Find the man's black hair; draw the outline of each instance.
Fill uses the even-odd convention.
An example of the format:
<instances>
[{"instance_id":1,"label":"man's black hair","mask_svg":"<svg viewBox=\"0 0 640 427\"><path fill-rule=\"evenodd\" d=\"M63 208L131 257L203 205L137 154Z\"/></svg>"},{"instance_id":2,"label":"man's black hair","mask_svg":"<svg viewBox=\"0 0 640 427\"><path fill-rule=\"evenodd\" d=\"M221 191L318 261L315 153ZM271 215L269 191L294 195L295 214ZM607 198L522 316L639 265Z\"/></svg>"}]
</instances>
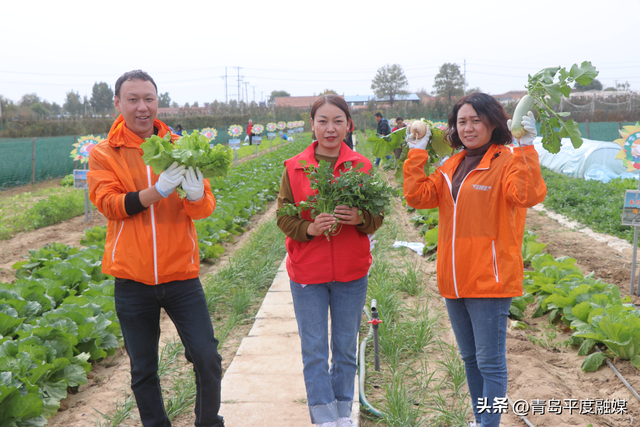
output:
<instances>
[{"instance_id":1,"label":"man's black hair","mask_svg":"<svg viewBox=\"0 0 640 427\"><path fill-rule=\"evenodd\" d=\"M127 72L120 76L116 82L115 87L115 96L118 96L120 99L120 91L122 84L126 81L136 80L149 81L153 84L157 92L158 91L157 86L152 77L147 73L141 70L134 70Z\"/></svg>"},{"instance_id":2,"label":"man's black hair","mask_svg":"<svg viewBox=\"0 0 640 427\"><path fill-rule=\"evenodd\" d=\"M375 116L382 118L383 116L380 112L376 112L378 113L375 113Z\"/></svg>"}]
</instances>

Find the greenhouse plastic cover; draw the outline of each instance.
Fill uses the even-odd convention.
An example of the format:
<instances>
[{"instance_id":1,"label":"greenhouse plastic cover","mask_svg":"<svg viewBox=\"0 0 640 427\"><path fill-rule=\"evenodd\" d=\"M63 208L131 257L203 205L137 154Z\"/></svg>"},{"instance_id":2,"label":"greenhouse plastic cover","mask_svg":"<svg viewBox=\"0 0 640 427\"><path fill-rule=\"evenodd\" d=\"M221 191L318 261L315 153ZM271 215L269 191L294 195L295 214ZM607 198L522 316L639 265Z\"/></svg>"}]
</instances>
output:
<instances>
[{"instance_id":1,"label":"greenhouse plastic cover","mask_svg":"<svg viewBox=\"0 0 640 427\"><path fill-rule=\"evenodd\" d=\"M581 147L577 149L573 147L569 138L563 138L561 149L558 153L552 154L542 147L541 137L537 137L534 141L534 145L539 155L541 165L558 173L577 178L583 178L589 180L596 180L606 183L615 178L631 178L638 179L638 172L627 172L627 167L623 165L622 160L614 158L621 149L621 146L613 142L609 142L584 139Z\"/></svg>"}]
</instances>

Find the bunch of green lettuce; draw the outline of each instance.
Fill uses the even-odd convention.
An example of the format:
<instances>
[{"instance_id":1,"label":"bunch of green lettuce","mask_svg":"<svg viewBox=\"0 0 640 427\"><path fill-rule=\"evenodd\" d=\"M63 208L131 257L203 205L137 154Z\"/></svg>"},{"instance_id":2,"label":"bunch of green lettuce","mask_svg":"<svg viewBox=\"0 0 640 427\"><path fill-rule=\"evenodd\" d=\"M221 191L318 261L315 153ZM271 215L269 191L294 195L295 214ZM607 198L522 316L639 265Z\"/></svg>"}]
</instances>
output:
<instances>
[{"instance_id":1,"label":"bunch of green lettuce","mask_svg":"<svg viewBox=\"0 0 640 427\"><path fill-rule=\"evenodd\" d=\"M171 142L171 134L167 133L164 138L154 135L146 139L141 146L144 153L142 157L145 164L151 166L154 172L158 174L165 170L175 162L186 167L199 168L205 178L213 178L227 175L228 170L233 160L233 153L232 149L219 144L211 148L209 139L194 130L190 135L186 133L174 143ZM178 188L179 193L183 196L182 189Z\"/></svg>"}]
</instances>

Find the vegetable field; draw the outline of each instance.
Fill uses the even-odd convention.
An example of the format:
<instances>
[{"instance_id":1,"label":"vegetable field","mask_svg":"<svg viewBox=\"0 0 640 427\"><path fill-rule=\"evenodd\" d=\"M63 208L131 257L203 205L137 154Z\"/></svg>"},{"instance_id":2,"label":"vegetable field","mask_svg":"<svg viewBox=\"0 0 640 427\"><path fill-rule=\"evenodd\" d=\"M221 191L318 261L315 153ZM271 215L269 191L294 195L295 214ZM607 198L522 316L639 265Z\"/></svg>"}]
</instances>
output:
<instances>
[{"instance_id":1,"label":"vegetable field","mask_svg":"<svg viewBox=\"0 0 640 427\"><path fill-rule=\"evenodd\" d=\"M27 381L26 394L39 395L43 410L59 412L50 419L50 426L139 426L128 387L128 358L118 346L117 320L109 316L109 281L102 277L96 264L103 236L100 227L85 232L82 218L20 234L2 242L0 253L1 282L15 282L0 286L0 304L4 313L14 310L21 324L1 323L0 354L18 355L1 367L4 391ZM605 365L592 372L580 369L587 357L577 352L587 339L599 339L591 335L579 343L572 342L570 310L587 334L602 333L601 321L587 330L589 315L573 307L587 307L572 294L572 286L595 286L581 295L607 295L607 301L595 296L600 305L618 299L624 304L640 303L640 298L628 296L631 249L617 250L583 233L563 226L541 211L529 209L526 228L534 234L524 251L531 263L531 282L526 285L534 298L518 302L507 338L510 399L538 403L538 413L529 410L528 420L535 426L635 426L640 418L640 404ZM362 415L361 426L468 426L470 408L463 369L436 284L434 255L437 215L433 212L409 212L396 197L376 240L368 300L377 299L381 316L381 372L374 372L370 344L367 350L367 399L384 414L383 419ZM231 361L240 339L248 332L272 271L283 257L282 236L274 226L274 200L282 171L282 161L304 146L291 144L230 169L228 177L213 184L219 206L211 218L197 222L200 249L205 261L202 275L216 333L220 337L225 368ZM161 326L169 341L162 353L164 389L175 427L193 425L190 374L169 320ZM640 372L629 360L628 347L615 354L611 345L600 347L631 385L640 390ZM77 344L52 344L53 350L13 352L15 338L56 342L75 334ZM556 265L553 275L566 298L549 298L549 279L544 292L538 282L544 263ZM407 248L391 249L392 243L399 240L427 243L427 254L420 256ZM565 181L549 176L550 194L569 194ZM526 426L511 410L503 416L503 426ZM0 406L0 427L12 425L4 417L17 405ZM626 401L626 410L615 414L610 402ZM394 171L383 167L377 173L392 183ZM21 331L14 339L6 340L10 326ZM575 400L578 410L563 409L566 400ZM577 199L572 208L573 212L587 211ZM34 371L27 359L45 361ZM77 317L90 298L91 311ZM36 295L43 289L52 294L44 299ZM71 356L58 362L53 353ZM368 326L364 322L360 336L366 335ZM67 282L53 284L63 274ZM557 400L561 409L550 412ZM20 238L27 242L22 246L15 244ZM614 286L598 285L596 279ZM558 257L573 257L574 263ZM95 224L104 221L96 215Z\"/></svg>"}]
</instances>

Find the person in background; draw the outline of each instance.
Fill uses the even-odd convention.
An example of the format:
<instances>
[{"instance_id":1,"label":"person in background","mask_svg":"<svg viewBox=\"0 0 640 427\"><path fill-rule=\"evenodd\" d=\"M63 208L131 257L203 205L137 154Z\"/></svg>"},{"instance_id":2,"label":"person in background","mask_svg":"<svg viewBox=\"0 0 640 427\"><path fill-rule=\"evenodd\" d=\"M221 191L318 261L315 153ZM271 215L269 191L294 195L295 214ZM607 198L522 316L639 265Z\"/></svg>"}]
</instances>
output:
<instances>
[{"instance_id":1,"label":"person in background","mask_svg":"<svg viewBox=\"0 0 640 427\"><path fill-rule=\"evenodd\" d=\"M532 144L536 134L536 127L531 111L522 121L526 134L518 141L522 147L511 150L505 146L513 140L507 115L502 105L491 96L481 93L473 93L462 98L456 103L448 118L447 140L452 147L461 151L449 158L428 177L423 168L430 157L426 149L428 137L417 140L408 137L409 153L405 162L403 191L408 205L418 209L439 208L439 227L437 263L438 288L445 301L447 310L465 368L475 419L470 426L496 427L500 425L501 412L492 410L494 404L505 399L507 388L506 337L508 316L512 298L523 294L523 265L521 250L527 209L543 201L547 191L541 173L538 155Z\"/></svg>"},{"instance_id":2,"label":"person in background","mask_svg":"<svg viewBox=\"0 0 640 427\"><path fill-rule=\"evenodd\" d=\"M349 124L346 135L344 141L350 149L354 149L353 139L353 135L354 127L353 121L352 120Z\"/></svg>"},{"instance_id":3,"label":"person in background","mask_svg":"<svg viewBox=\"0 0 640 427\"><path fill-rule=\"evenodd\" d=\"M208 217L213 213L216 202L209 182L198 169L186 169L175 162L158 176L143 162L141 144L153 134L163 137L169 132L168 126L156 118L158 107L157 87L152 77L139 69L124 74L116 81L114 103L120 115L113 124L106 140L98 144L90 153L88 179L91 200L108 221L102 271L115 277L115 307L131 366L131 382L143 427L170 427L171 423L165 411L158 372L161 309L165 310L175 325L185 349L185 358L193 364L196 385L195 408L195 426L224 427L224 420L219 415L222 371L221 360L204 292L199 279L200 261L194 220ZM175 190L181 184L187 196L181 200ZM173 142L179 137L171 135Z\"/></svg>"},{"instance_id":4,"label":"person in background","mask_svg":"<svg viewBox=\"0 0 640 427\"><path fill-rule=\"evenodd\" d=\"M175 129L175 132L173 132L177 135L182 136L183 132L183 128L181 124L178 124Z\"/></svg>"},{"instance_id":5,"label":"person in background","mask_svg":"<svg viewBox=\"0 0 640 427\"><path fill-rule=\"evenodd\" d=\"M396 126L392 129L392 133L398 130L407 126L404 122L404 121L402 117L398 116L396 119ZM399 159L402 153L403 147L399 147L399 148L394 149L394 153L395 159Z\"/></svg>"},{"instance_id":6,"label":"person in background","mask_svg":"<svg viewBox=\"0 0 640 427\"><path fill-rule=\"evenodd\" d=\"M280 229L286 234L287 268L301 343L304 376L311 421L321 427L341 427L355 427L350 417L351 413L357 364L357 337L367 293L367 274L372 261L369 237L382 225L383 215L374 217L367 211L359 211L358 207L338 206L333 213L322 213L312 220L307 210L300 216L278 216L277 222ZM367 158L351 150L343 141L352 120L348 106L344 99L335 95L325 95L316 100L310 111L311 124L316 140L301 153L285 161L278 202L278 210L286 203L300 203L313 193L300 160L317 166L320 160L332 163L335 176L345 169L345 162L362 163L362 171L369 173L372 165ZM336 221L341 228L339 233L327 239L324 234ZM329 369L328 311L331 315L331 368Z\"/></svg>"},{"instance_id":7,"label":"person in background","mask_svg":"<svg viewBox=\"0 0 640 427\"><path fill-rule=\"evenodd\" d=\"M253 123L251 119L249 119L249 120L246 131L247 135L249 138L249 145L252 145L252 137L254 136L253 129Z\"/></svg>"},{"instance_id":8,"label":"person in background","mask_svg":"<svg viewBox=\"0 0 640 427\"><path fill-rule=\"evenodd\" d=\"M385 136L390 134L391 130L387 119L385 119L381 113L377 112L374 117L378 123L377 130L377 134ZM382 158L376 157L375 162L375 166L379 166L381 159ZM387 154L386 159L389 160L391 159L391 156Z\"/></svg>"}]
</instances>

